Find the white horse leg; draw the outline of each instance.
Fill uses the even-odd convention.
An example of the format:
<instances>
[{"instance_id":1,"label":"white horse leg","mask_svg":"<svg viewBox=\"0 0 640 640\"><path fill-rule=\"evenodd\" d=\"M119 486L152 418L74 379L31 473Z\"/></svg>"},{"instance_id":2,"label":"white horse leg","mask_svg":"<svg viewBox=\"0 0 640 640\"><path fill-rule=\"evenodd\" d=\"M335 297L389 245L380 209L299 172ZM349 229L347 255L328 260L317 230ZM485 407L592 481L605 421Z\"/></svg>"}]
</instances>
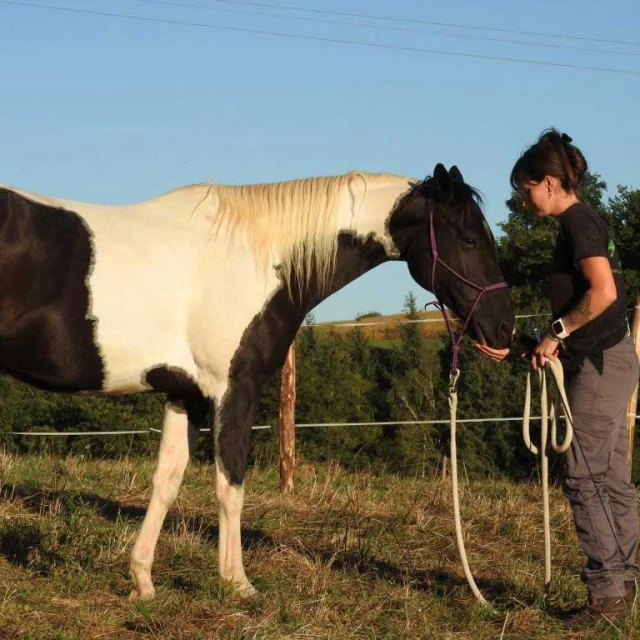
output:
<instances>
[{"instance_id":1,"label":"white horse leg","mask_svg":"<svg viewBox=\"0 0 640 640\"><path fill-rule=\"evenodd\" d=\"M216 455L216 495L219 505L219 572L222 580L231 584L240 595L248 597L253 595L257 592L246 576L243 564L241 545L241 516L244 494L244 483L238 486L231 485L225 474Z\"/></svg>"},{"instance_id":2,"label":"white horse leg","mask_svg":"<svg viewBox=\"0 0 640 640\"><path fill-rule=\"evenodd\" d=\"M147 599L154 597L154 589L151 577L151 570L156 545L162 525L168 510L176 499L189 457L188 416L181 404L167 403L165 410L163 429L158 459L152 482L152 496L143 523L130 557L130 570L135 586L129 597Z\"/></svg>"},{"instance_id":3,"label":"white horse leg","mask_svg":"<svg viewBox=\"0 0 640 640\"><path fill-rule=\"evenodd\" d=\"M213 399L214 408L209 414L210 424L213 428L215 455L215 492L219 508L219 573L221 580L232 586L239 595L248 597L254 595L256 591L246 576L242 558L241 531L241 518L244 496L244 483L253 421L262 382L261 360L254 362L255 351L247 347L241 356L236 355L229 366L230 376L224 383L215 385L210 380L207 386L207 396Z\"/></svg>"}]
</instances>

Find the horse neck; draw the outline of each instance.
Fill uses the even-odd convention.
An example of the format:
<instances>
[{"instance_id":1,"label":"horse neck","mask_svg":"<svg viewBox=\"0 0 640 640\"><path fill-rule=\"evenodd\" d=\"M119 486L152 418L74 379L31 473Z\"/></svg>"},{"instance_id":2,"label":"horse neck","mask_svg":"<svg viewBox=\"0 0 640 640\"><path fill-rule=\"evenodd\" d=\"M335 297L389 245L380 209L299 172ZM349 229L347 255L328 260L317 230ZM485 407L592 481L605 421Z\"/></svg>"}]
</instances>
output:
<instances>
[{"instance_id":1,"label":"horse neck","mask_svg":"<svg viewBox=\"0 0 640 640\"><path fill-rule=\"evenodd\" d=\"M390 235L388 226L391 215L400 199L409 189L412 179L400 176L381 174L361 175L362 180L355 180L351 183L349 196L351 200L350 206L346 210L350 216L349 220L343 221L341 228L348 229L355 236L362 239L371 238L382 245L389 259L394 259L398 257L399 251ZM341 209L345 213L345 207Z\"/></svg>"},{"instance_id":2,"label":"horse neck","mask_svg":"<svg viewBox=\"0 0 640 640\"><path fill-rule=\"evenodd\" d=\"M340 230L337 240L336 264L334 273L330 286L326 289L314 286L310 288L308 302L311 308L335 292L382 263L399 258L399 251L389 233L388 222L399 198L408 190L410 179L397 176L356 174L350 184L348 189L341 197L337 223Z\"/></svg>"}]
</instances>

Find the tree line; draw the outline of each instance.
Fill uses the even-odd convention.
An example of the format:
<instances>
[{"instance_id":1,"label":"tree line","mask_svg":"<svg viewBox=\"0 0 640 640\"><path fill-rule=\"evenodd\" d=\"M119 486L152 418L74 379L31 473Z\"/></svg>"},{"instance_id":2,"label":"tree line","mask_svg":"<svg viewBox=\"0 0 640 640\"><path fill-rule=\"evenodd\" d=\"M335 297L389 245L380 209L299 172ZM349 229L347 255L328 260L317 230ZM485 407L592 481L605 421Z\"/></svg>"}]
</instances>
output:
<instances>
[{"instance_id":1,"label":"tree line","mask_svg":"<svg viewBox=\"0 0 640 640\"><path fill-rule=\"evenodd\" d=\"M448 418L448 382L449 360L447 337L425 337L418 324L408 323L397 327L391 340L370 340L357 326L347 331L316 326L312 315L296 339L297 377L296 423L426 421ZM0 445L12 451L50 451L55 453L105 457L146 454L155 451L160 435L82 436L49 438L10 436L14 431L98 431L147 430L161 427L164 397L156 394L136 394L115 398L74 397L39 392L5 377L0 378ZM297 455L308 461L333 460L349 468L422 476L438 473L449 447L449 425L424 423L416 425L397 425L303 428L297 429ZM556 236L554 221L536 218L527 212L515 191L507 202L508 217L500 226L497 247L504 275L510 285L515 308L519 314L548 313L546 278ZM460 355L459 418L521 417L527 361L509 361L496 365L465 347ZM467 475L506 474L517 479L536 474L536 461L523 445L519 422L486 422L460 424L457 447ZM582 198L602 214L611 228L621 254L630 310L640 290L640 191L622 185L607 198L607 184L596 174L587 174ZM270 424L272 429L253 432L251 460L276 463L279 383L278 376L266 385L257 407L256 424ZM520 320L516 328L520 334L533 335L535 323L545 329L546 318ZM212 458L211 437L205 433L197 443L196 457ZM423 302L409 293L404 306L407 319L414 319Z\"/></svg>"}]
</instances>

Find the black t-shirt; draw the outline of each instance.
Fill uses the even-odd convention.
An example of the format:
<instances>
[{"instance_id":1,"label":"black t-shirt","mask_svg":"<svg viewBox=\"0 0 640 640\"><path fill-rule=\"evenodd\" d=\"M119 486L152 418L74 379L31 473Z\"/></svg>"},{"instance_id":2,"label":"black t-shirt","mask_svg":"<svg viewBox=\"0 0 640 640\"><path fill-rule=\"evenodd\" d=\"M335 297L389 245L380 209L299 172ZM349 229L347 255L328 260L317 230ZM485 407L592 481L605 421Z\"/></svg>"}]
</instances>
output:
<instances>
[{"instance_id":1,"label":"black t-shirt","mask_svg":"<svg viewBox=\"0 0 640 640\"><path fill-rule=\"evenodd\" d=\"M564 316L578 305L590 285L580 270L579 260L587 257L600 256L608 258L614 278L618 295L617 300L599 316L573 332L565 341L560 357L566 373L570 375L579 371L585 358L589 358L602 373L602 352L620 341L627 333L625 290L620 259L616 246L604 222L597 212L583 203L575 203L557 218L559 229L549 277L549 289L553 319Z\"/></svg>"}]
</instances>

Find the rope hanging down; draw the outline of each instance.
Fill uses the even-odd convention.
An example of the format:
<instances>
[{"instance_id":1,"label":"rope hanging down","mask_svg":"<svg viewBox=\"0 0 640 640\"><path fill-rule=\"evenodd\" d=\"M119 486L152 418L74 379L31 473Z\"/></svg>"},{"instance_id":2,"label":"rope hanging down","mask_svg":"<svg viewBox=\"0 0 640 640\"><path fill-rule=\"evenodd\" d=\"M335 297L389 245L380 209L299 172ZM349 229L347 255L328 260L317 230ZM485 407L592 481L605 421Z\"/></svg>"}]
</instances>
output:
<instances>
[{"instance_id":1,"label":"rope hanging down","mask_svg":"<svg viewBox=\"0 0 640 640\"><path fill-rule=\"evenodd\" d=\"M488 606L488 603L481 593L475 582L469 566L463 537L460 513L458 485L457 456L456 434L457 394L457 382L459 375L459 371L457 370L450 375L449 399L450 413L450 447L452 490L456 539L458 549L467 581L475 596L482 605Z\"/></svg>"},{"instance_id":2,"label":"rope hanging down","mask_svg":"<svg viewBox=\"0 0 640 640\"><path fill-rule=\"evenodd\" d=\"M547 447L549 431L548 422L550 417L551 423L550 440L551 446L556 453L563 453L569 448L573 435L572 417L564 386L564 378L562 366L558 359L550 359L548 367L554 377L566 420L566 430L563 442L559 445L557 441L557 396L552 400L550 408L547 390L546 368L538 368L537 373L541 388L541 412L542 420L540 450L532 443L529 428L531 417L531 370L527 375L525 402L523 416L523 435L526 447L535 455L541 455L543 497L545 556L545 593L548 593L551 576L551 555L549 501L548 492L548 462ZM470 569L464 544L460 514L458 487L456 431L457 397L457 383L459 371L451 373L449 393L450 419L450 448L452 487L456 540L465 575L472 591L482 605L489 606L476 584Z\"/></svg>"},{"instance_id":3,"label":"rope hanging down","mask_svg":"<svg viewBox=\"0 0 640 640\"><path fill-rule=\"evenodd\" d=\"M545 594L548 595L551 581L551 542L548 480L549 472L547 443L549 434L548 423L550 417L551 421L550 441L552 449L557 453L564 453L570 446L573 436L573 424L571 412L564 387L564 377L562 365L558 359L549 359L547 367L537 368L537 376L539 381L541 393L541 414L542 418L539 449L532 443L530 433L531 393L531 370L527 375L522 428L525 445L532 454L540 456L543 499L543 513L545 556ZM566 428L564 440L559 446L557 442L557 433L558 399L556 395L549 408L546 371L547 368L551 371L555 380L557 391L566 420Z\"/></svg>"}]
</instances>

